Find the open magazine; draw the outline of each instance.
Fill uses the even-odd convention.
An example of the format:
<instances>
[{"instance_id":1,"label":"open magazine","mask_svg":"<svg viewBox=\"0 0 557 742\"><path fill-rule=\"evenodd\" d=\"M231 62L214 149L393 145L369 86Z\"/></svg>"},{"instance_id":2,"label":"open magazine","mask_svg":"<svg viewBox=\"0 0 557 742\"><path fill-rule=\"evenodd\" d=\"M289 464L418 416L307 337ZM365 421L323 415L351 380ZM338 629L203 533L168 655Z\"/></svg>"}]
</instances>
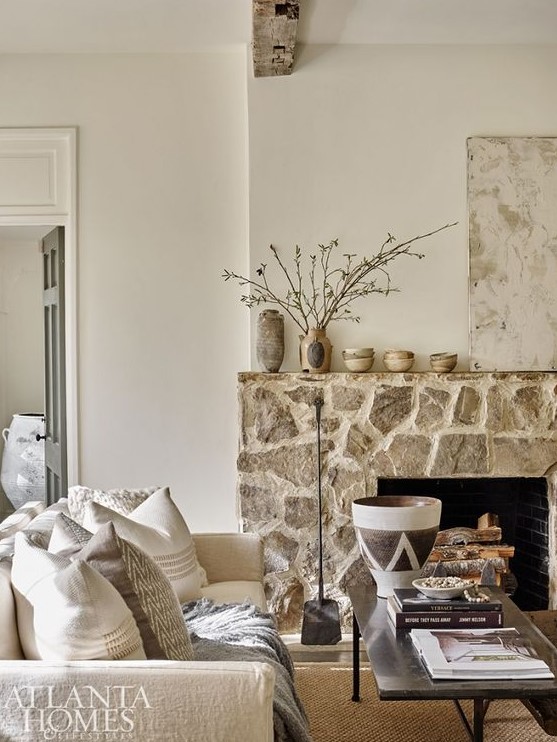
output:
<instances>
[{"instance_id":1,"label":"open magazine","mask_svg":"<svg viewBox=\"0 0 557 742\"><path fill-rule=\"evenodd\" d=\"M539 658L532 644L516 628L500 629L431 629L412 629L410 633L414 645L419 652L428 671L433 679L534 679L553 678L554 675L545 662Z\"/></svg>"}]
</instances>

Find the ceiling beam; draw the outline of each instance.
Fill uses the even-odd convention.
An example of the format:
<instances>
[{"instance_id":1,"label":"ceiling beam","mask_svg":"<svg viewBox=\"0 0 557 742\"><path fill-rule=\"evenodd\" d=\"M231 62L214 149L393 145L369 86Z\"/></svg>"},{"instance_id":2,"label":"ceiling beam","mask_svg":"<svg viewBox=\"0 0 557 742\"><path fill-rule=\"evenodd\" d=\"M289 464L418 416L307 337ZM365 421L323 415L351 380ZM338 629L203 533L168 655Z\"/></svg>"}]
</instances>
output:
<instances>
[{"instance_id":1,"label":"ceiling beam","mask_svg":"<svg viewBox=\"0 0 557 742\"><path fill-rule=\"evenodd\" d=\"M252 48L254 76L259 77L285 75L291 74L293 65L300 0L252 0L253 21L252 26Z\"/></svg>"}]
</instances>

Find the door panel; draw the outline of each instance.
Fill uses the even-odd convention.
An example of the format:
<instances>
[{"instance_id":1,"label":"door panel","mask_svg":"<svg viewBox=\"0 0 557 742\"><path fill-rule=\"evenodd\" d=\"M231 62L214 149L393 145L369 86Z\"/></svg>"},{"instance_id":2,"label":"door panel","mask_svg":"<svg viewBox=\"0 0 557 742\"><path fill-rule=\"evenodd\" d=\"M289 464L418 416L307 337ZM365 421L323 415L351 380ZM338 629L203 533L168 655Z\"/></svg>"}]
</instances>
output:
<instances>
[{"instance_id":1,"label":"door panel","mask_svg":"<svg viewBox=\"0 0 557 742\"><path fill-rule=\"evenodd\" d=\"M42 239L43 263L43 296L45 359L45 443L46 497L48 505L67 495L66 391L65 386L65 330L64 297L64 227L57 227Z\"/></svg>"}]
</instances>

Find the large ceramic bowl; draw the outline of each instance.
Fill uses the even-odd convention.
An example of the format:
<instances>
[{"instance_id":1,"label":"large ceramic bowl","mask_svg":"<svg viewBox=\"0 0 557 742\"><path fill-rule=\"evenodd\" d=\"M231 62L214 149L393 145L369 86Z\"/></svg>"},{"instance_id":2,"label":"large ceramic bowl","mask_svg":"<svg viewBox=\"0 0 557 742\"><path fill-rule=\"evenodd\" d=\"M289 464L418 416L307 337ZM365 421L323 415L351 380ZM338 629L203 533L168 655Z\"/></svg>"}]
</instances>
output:
<instances>
[{"instance_id":1,"label":"large ceramic bowl","mask_svg":"<svg viewBox=\"0 0 557 742\"><path fill-rule=\"evenodd\" d=\"M380 496L355 500L352 504L352 513L355 530L361 554L376 583L378 597L387 597L392 594L395 587L412 587L412 581L420 577L422 568L427 560L434 545L439 526L442 502L437 498L407 495L409 496Z\"/></svg>"}]
</instances>

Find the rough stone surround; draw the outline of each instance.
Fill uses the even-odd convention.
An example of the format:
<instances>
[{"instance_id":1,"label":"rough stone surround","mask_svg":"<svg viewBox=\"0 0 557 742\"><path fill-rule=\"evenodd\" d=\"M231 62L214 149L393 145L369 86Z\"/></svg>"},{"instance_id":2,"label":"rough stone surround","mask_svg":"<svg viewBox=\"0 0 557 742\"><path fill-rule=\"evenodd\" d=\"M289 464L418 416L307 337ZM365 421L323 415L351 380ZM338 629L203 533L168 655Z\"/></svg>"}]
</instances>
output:
<instances>
[{"instance_id":1,"label":"rough stone surround","mask_svg":"<svg viewBox=\"0 0 557 742\"><path fill-rule=\"evenodd\" d=\"M322 459L323 537L325 596L340 601L345 627L350 614L345 589L350 584L371 579L361 559L352 526L351 503L356 498L377 495L377 477L547 477L550 508L550 607L557 607L557 559L555 555L555 507L557 480L552 468L557 461L557 373L370 373L362 374L332 373L324 375L239 373L240 440L238 462L238 500L243 530L259 532L265 541L267 598L282 631L300 631L304 601L315 597L317 588L317 482L315 398L318 393L325 399L322 411Z\"/></svg>"}]
</instances>

